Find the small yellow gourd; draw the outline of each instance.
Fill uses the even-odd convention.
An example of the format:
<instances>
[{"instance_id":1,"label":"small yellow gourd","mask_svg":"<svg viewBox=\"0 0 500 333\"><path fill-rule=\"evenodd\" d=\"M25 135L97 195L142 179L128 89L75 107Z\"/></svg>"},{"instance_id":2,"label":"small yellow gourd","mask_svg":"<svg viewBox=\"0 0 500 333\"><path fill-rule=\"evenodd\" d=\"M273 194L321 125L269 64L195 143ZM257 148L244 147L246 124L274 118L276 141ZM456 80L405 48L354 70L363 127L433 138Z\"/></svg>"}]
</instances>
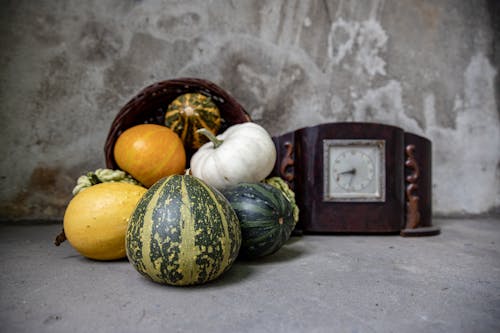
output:
<instances>
[{"instance_id":1,"label":"small yellow gourd","mask_svg":"<svg viewBox=\"0 0 500 333\"><path fill-rule=\"evenodd\" d=\"M103 183L92 186L79 193L72 199L67 207L64 217L64 233L71 246L85 257L98 260L114 260L126 257L125 246L125 235L129 218L146 189L140 186L127 183L119 183Z\"/></svg>"}]
</instances>

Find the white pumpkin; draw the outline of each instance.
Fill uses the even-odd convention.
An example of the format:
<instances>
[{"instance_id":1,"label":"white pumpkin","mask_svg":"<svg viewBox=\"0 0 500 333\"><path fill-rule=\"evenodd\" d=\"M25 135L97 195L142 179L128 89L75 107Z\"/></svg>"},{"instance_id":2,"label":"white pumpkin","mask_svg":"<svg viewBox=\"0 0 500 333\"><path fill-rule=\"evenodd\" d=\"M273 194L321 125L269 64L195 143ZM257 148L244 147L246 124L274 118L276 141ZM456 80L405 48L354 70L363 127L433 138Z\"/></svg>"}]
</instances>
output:
<instances>
[{"instance_id":1,"label":"white pumpkin","mask_svg":"<svg viewBox=\"0 0 500 333\"><path fill-rule=\"evenodd\" d=\"M221 189L244 182L259 182L268 176L273 169L276 161L276 149L271 137L267 131L262 127L252 122L241 123L228 128L221 134L216 137L208 131L201 129L199 131L207 136L211 141L200 147L190 160L190 166L192 175L199 178L218 189Z\"/></svg>"}]
</instances>

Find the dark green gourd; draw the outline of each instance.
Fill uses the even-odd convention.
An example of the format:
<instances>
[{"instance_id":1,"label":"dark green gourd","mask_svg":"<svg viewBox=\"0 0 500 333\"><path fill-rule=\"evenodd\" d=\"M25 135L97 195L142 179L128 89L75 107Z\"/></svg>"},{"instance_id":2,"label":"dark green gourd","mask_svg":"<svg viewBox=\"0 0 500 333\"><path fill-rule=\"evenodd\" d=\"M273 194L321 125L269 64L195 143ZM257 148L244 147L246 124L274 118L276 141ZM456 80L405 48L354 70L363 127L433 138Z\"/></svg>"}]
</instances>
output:
<instances>
[{"instance_id":1,"label":"dark green gourd","mask_svg":"<svg viewBox=\"0 0 500 333\"><path fill-rule=\"evenodd\" d=\"M224 194L231 204L239 219L242 233L242 245L240 251L240 255L245 258L250 259L266 256L272 254L282 247L289 238L295 226L292 206L281 191L270 185L262 183L243 183L224 191Z\"/></svg>"}]
</instances>

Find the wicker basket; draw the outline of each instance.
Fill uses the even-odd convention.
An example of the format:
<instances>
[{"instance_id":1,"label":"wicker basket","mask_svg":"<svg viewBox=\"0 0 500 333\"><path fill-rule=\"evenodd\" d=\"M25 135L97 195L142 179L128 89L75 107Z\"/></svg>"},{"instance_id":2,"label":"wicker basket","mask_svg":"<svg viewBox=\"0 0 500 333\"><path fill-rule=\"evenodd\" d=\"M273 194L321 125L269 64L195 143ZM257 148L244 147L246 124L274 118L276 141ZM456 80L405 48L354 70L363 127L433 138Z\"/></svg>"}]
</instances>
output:
<instances>
[{"instance_id":1,"label":"wicker basket","mask_svg":"<svg viewBox=\"0 0 500 333\"><path fill-rule=\"evenodd\" d=\"M252 121L250 116L238 102L224 90L215 84L206 80L195 78L178 78L159 82L151 85L145 88L140 92L120 110L112 123L105 145L105 149L106 167L113 169L117 169L118 167L115 161L113 152L115 143L120 134L130 127L141 124L148 123L159 124L163 125L165 113L169 104L177 97L183 94L197 92L211 97L221 113L222 122L220 132L224 131L228 127L235 124ZM187 151L188 158L193 152Z\"/></svg>"}]
</instances>

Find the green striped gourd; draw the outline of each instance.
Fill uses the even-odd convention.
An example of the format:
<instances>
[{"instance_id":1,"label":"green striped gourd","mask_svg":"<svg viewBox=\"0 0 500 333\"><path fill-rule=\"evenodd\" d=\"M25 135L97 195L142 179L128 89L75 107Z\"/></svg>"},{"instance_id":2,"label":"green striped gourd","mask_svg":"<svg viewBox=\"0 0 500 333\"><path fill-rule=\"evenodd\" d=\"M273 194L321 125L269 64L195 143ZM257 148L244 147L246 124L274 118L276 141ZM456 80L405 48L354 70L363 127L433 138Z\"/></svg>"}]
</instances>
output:
<instances>
[{"instance_id":1,"label":"green striped gourd","mask_svg":"<svg viewBox=\"0 0 500 333\"><path fill-rule=\"evenodd\" d=\"M175 131L183 141L186 148L196 149L200 147L209 140L201 134L196 132L198 129L205 128L215 135L221 126L221 118L219 110L210 97L204 95L199 93L188 93L180 96L170 103L165 114L165 125Z\"/></svg>"},{"instance_id":2,"label":"green striped gourd","mask_svg":"<svg viewBox=\"0 0 500 333\"><path fill-rule=\"evenodd\" d=\"M197 178L187 175L173 175L158 181L148 190L139 202L129 221L126 237L126 249L129 260L138 272L156 282L173 285L187 285L200 284L213 280L229 269L237 256L241 245L241 233L238 218L228 202L221 193Z\"/></svg>"},{"instance_id":3,"label":"green striped gourd","mask_svg":"<svg viewBox=\"0 0 500 333\"><path fill-rule=\"evenodd\" d=\"M293 214L293 208L291 204L281 191L271 185L263 183L241 183L223 192L235 211L239 219L242 233L242 245L240 251L240 255L248 259L252 259L269 255L274 253L283 246L289 238L296 224Z\"/></svg>"}]
</instances>

